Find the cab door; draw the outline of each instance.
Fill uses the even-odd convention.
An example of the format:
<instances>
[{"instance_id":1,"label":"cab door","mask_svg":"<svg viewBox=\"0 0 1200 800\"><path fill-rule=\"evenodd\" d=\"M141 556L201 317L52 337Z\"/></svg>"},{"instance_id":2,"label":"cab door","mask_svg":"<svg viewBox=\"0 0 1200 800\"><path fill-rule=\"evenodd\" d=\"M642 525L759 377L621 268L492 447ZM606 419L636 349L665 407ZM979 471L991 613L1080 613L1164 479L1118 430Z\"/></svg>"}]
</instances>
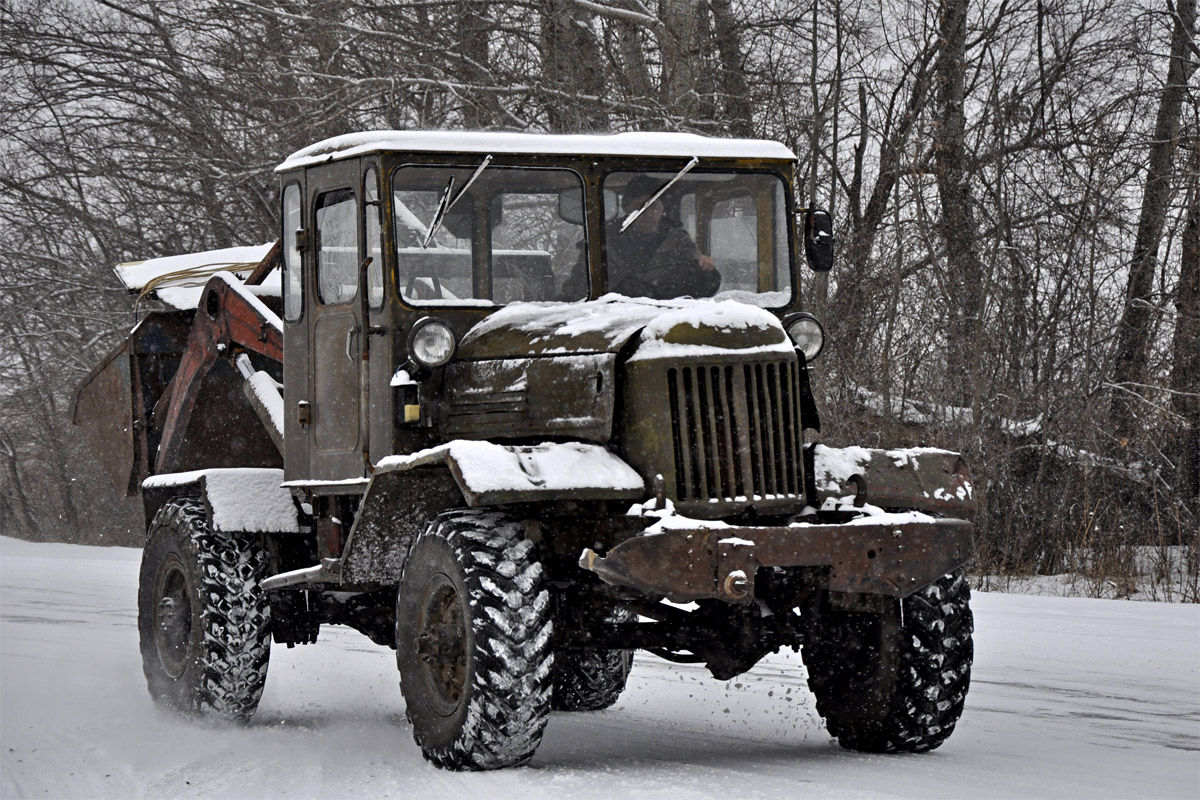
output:
<instances>
[{"instance_id":1,"label":"cab door","mask_svg":"<svg viewBox=\"0 0 1200 800\"><path fill-rule=\"evenodd\" d=\"M284 403L285 481L307 480L310 467L310 419L311 391L309 369L311 362L311 346L308 319L311 303L307 296L306 288L311 282L309 263L312 255L309 240L311 225L305 190L305 174L301 172L284 179L282 190L282 223L283 262L282 285L284 334Z\"/></svg>"},{"instance_id":2,"label":"cab door","mask_svg":"<svg viewBox=\"0 0 1200 800\"><path fill-rule=\"evenodd\" d=\"M311 350L310 370L311 424L309 480L336 480L359 477L365 474L361 408L362 330L359 266L364 258L361 228L361 197L358 160L354 160L310 170L308 183L313 217L312 234L313 255L309 297L311 311L308 315Z\"/></svg>"}]
</instances>

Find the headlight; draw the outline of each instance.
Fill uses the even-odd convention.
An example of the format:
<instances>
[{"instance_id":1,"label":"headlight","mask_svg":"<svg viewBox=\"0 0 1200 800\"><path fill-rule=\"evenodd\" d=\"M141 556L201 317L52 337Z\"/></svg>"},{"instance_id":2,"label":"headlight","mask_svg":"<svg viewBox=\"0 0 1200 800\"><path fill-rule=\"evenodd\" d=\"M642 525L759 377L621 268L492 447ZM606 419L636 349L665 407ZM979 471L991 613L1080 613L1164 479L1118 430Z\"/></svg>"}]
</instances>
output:
<instances>
[{"instance_id":1,"label":"headlight","mask_svg":"<svg viewBox=\"0 0 1200 800\"><path fill-rule=\"evenodd\" d=\"M426 368L440 367L445 364L453 357L457 343L452 329L443 321L426 317L416 323L410 333L408 341L409 356L419 365Z\"/></svg>"},{"instance_id":2,"label":"headlight","mask_svg":"<svg viewBox=\"0 0 1200 800\"><path fill-rule=\"evenodd\" d=\"M784 321L785 329L788 335L796 347L803 352L806 361L810 363L815 360L822 350L824 342L824 329L815 317L807 313L799 313Z\"/></svg>"}]
</instances>

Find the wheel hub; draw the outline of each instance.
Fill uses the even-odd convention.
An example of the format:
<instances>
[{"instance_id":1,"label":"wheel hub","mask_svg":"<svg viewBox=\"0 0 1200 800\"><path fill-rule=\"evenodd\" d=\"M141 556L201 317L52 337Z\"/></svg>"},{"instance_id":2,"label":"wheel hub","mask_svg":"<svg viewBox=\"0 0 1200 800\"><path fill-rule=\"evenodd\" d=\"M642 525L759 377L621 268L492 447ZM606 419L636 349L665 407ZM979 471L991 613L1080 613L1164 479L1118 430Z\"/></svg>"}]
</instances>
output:
<instances>
[{"instance_id":1,"label":"wheel hub","mask_svg":"<svg viewBox=\"0 0 1200 800\"><path fill-rule=\"evenodd\" d=\"M467 670L465 621L459 595L454 585L442 574L431 580L424 594L416 639L416 650L419 660L419 669L432 704L439 714L448 715L457 708L465 691Z\"/></svg>"},{"instance_id":2,"label":"wheel hub","mask_svg":"<svg viewBox=\"0 0 1200 800\"><path fill-rule=\"evenodd\" d=\"M165 561L159 572L156 595L158 599L154 612L154 625L155 639L160 660L165 671L172 678L178 679L187 667L191 642L192 624L192 614L191 599L187 577L178 558L173 557Z\"/></svg>"}]
</instances>

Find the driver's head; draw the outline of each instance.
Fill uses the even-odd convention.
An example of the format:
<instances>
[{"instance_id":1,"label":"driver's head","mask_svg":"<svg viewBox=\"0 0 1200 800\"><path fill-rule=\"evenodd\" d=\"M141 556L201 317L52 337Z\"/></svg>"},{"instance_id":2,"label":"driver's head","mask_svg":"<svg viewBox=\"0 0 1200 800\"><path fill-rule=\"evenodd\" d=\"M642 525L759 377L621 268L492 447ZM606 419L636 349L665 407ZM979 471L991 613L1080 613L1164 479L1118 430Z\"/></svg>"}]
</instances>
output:
<instances>
[{"instance_id":1,"label":"driver's head","mask_svg":"<svg viewBox=\"0 0 1200 800\"><path fill-rule=\"evenodd\" d=\"M626 215L634 212L661 188L663 182L645 175L638 175L629 182L625 187L622 194L622 205ZM644 233L650 233L657 229L664 212L662 201L659 199L646 209L630 227L629 229Z\"/></svg>"}]
</instances>

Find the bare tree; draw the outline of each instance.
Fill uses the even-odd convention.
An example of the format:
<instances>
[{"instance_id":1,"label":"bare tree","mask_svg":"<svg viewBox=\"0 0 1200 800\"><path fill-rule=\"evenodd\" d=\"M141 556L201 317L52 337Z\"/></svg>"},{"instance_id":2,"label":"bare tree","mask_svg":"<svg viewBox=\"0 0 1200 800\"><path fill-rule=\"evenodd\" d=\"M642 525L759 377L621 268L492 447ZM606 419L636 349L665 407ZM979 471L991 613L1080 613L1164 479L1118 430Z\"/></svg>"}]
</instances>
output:
<instances>
[{"instance_id":1,"label":"bare tree","mask_svg":"<svg viewBox=\"0 0 1200 800\"><path fill-rule=\"evenodd\" d=\"M947 310L947 374L955 403L972 408L978 421L981 385L978 368L984 270L978 252L975 204L966 163L966 130L965 95L968 0L943 0L939 12L939 55L934 69L938 110L934 130L933 154L941 208L939 229L945 247Z\"/></svg>"},{"instance_id":2,"label":"bare tree","mask_svg":"<svg viewBox=\"0 0 1200 800\"><path fill-rule=\"evenodd\" d=\"M541 4L541 71L549 93L546 103L549 130L553 132L586 132L607 130L609 126L608 110L598 101L605 93L605 67L595 33L596 25L593 15L578 5L560 0L547 0Z\"/></svg>"},{"instance_id":3,"label":"bare tree","mask_svg":"<svg viewBox=\"0 0 1200 800\"><path fill-rule=\"evenodd\" d=\"M1165 85L1160 98L1149 150L1149 159L1136 238L1134 243L1121 320L1118 326L1114 366L1114 394L1110 413L1114 430L1119 439L1128 440L1139 428L1137 421L1144 410L1138 401L1145 379L1152 304L1151 294L1158 265L1159 249L1173 187L1175 154L1178 148L1182 105L1189 90L1188 82L1197 67L1195 42L1196 0L1178 0L1173 7L1168 0L1172 21L1170 56Z\"/></svg>"},{"instance_id":4,"label":"bare tree","mask_svg":"<svg viewBox=\"0 0 1200 800\"><path fill-rule=\"evenodd\" d=\"M1190 143L1191 155L1187 173L1186 219L1181 239L1180 273L1175 295L1176 318L1172 349L1172 362L1169 386L1172 394L1171 404L1178 423L1175 446L1172 453L1175 460L1177 490L1183 501L1191 503L1193 519L1200 515L1200 141L1194 128Z\"/></svg>"}]
</instances>

